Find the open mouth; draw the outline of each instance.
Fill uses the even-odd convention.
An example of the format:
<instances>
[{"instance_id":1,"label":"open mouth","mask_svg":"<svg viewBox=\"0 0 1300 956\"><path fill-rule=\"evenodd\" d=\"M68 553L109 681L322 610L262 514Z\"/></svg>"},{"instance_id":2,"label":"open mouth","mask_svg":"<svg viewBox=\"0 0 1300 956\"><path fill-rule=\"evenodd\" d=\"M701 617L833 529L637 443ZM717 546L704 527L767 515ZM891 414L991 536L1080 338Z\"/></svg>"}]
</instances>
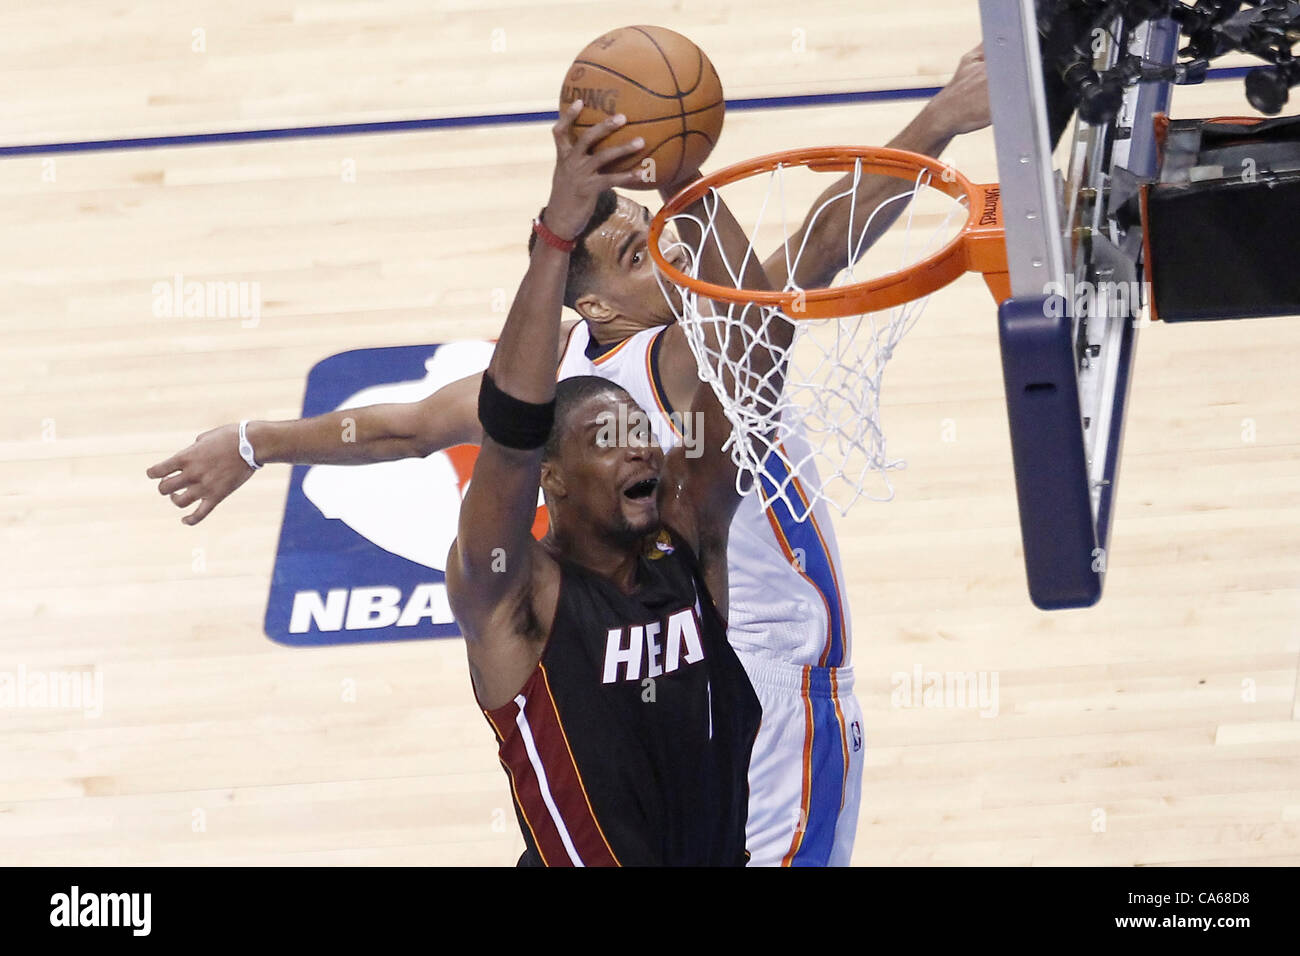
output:
<instances>
[{"instance_id":1,"label":"open mouth","mask_svg":"<svg viewBox=\"0 0 1300 956\"><path fill-rule=\"evenodd\" d=\"M651 477L637 482L629 487L624 491L624 495L630 499L635 500L641 500L650 497L656 489L659 482L659 478Z\"/></svg>"}]
</instances>

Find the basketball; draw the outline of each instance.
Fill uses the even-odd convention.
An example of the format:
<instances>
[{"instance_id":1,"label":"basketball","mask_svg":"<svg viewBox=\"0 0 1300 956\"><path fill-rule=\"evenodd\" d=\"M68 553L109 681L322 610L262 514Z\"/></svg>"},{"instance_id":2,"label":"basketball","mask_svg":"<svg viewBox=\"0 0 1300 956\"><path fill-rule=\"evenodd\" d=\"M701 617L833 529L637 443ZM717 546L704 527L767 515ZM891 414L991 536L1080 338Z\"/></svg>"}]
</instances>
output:
<instances>
[{"instance_id":1,"label":"basketball","mask_svg":"<svg viewBox=\"0 0 1300 956\"><path fill-rule=\"evenodd\" d=\"M590 43L578 55L566 74L560 97L560 111L579 98L585 104L575 124L575 135L611 116L623 112L628 123L602 141L601 147L618 146L640 136L646 143L645 149L610 166L608 172L621 172L643 167L642 188L650 189L698 169L713 150L722 129L725 107L721 82L711 62L698 46L681 34L657 26L633 26L615 29Z\"/></svg>"}]
</instances>

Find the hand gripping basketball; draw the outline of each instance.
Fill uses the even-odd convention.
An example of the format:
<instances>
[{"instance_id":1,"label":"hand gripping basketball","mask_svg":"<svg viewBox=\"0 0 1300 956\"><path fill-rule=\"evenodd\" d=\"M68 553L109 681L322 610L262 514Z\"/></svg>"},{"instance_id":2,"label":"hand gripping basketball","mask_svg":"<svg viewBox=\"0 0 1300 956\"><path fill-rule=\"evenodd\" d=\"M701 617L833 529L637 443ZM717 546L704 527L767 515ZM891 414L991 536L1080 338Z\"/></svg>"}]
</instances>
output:
<instances>
[{"instance_id":1,"label":"hand gripping basketball","mask_svg":"<svg viewBox=\"0 0 1300 956\"><path fill-rule=\"evenodd\" d=\"M581 233L593 213L598 195L605 189L630 185L639 176L635 171L602 173L601 169L641 149L644 144L640 137L624 144L593 151L595 145L624 124L625 119L620 113L586 130L574 140L570 139L572 127L582 108L582 103L579 99L562 112L552 130L557 154L551 193L543 218L547 228L563 239L571 239Z\"/></svg>"}]
</instances>

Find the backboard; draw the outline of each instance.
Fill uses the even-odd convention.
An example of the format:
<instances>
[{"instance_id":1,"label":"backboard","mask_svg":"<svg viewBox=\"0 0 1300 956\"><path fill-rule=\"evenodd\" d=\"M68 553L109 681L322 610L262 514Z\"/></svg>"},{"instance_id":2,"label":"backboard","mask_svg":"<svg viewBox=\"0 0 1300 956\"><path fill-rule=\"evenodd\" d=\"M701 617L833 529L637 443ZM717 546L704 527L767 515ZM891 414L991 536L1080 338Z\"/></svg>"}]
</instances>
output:
<instances>
[{"instance_id":1,"label":"backboard","mask_svg":"<svg viewBox=\"0 0 1300 956\"><path fill-rule=\"evenodd\" d=\"M1138 82L1124 90L1118 112L1101 104L1108 92L1088 83L1088 69L1108 70L1125 54L1138 55L1151 75L1176 63L1179 29L1171 19L1128 25L1122 16L1097 22L1098 4L1053 0L980 0L1012 296L999 309L1000 336L1025 564L1031 600L1042 609L1087 607L1099 601L1102 591L1134 349L1145 306L1140 218L1136 211L1137 182L1159 173L1154 116L1168 111L1172 83L1163 78ZM1125 9L1129 4L1111 3L1105 11Z\"/></svg>"}]
</instances>

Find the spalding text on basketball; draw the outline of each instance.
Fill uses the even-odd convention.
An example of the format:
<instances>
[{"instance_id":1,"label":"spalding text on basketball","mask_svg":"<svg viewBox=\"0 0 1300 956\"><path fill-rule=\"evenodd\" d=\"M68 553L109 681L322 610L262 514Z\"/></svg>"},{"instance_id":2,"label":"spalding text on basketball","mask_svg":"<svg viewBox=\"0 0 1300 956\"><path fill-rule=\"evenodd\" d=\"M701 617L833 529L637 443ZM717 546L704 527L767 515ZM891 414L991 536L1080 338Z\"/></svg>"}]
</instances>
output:
<instances>
[{"instance_id":1,"label":"spalding text on basketball","mask_svg":"<svg viewBox=\"0 0 1300 956\"><path fill-rule=\"evenodd\" d=\"M565 84L562 93L562 101L568 103L581 98L584 105L612 115L617 112L617 91L613 89L604 89L581 87Z\"/></svg>"}]
</instances>

